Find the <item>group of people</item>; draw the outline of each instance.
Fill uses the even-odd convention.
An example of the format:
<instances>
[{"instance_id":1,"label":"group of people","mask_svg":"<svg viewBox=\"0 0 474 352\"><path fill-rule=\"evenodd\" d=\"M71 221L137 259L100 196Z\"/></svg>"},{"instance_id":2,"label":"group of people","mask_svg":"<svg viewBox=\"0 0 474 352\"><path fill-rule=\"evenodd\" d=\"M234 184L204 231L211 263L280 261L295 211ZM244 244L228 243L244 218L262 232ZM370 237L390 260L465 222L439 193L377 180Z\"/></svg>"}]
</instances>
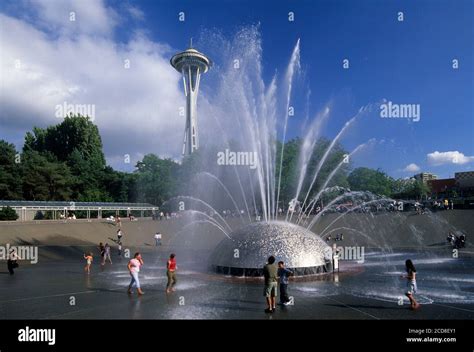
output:
<instances>
[{"instance_id":1,"label":"group of people","mask_svg":"<svg viewBox=\"0 0 474 352\"><path fill-rule=\"evenodd\" d=\"M131 279L127 292L131 294L133 288L136 288L138 295L143 295L144 293L141 288L139 278L140 269L144 262L140 252L136 252L133 258L128 262L127 266ZM173 253L170 255L166 265L167 271L167 279L166 294L175 291L174 288L177 282L176 272L178 268L176 261L176 255ZM100 265L105 265L106 260L109 260L112 265L110 254L110 247L106 242L105 247L101 241L98 248L102 259ZM93 260L93 254L91 252L83 254L86 261L86 264L83 270L88 274L90 274L90 270ZM13 270L14 264L18 258L17 255L14 261L8 261L8 267L11 274L13 274Z\"/></svg>"},{"instance_id":2,"label":"group of people","mask_svg":"<svg viewBox=\"0 0 474 352\"><path fill-rule=\"evenodd\" d=\"M286 268L283 261L276 262L276 258L272 255L268 259L263 268L264 284L264 289L263 293L265 297L267 306L264 313L273 313L276 309L276 299L280 290L280 304L285 306L291 304L291 300L288 294L289 277L294 275L294 271ZM139 296L144 294L141 288L139 277L140 268L144 265L144 261L140 252L136 252L133 258L129 260L127 266L131 279L127 292L132 295L132 289L136 289ZM407 259L405 265L407 274L401 277L407 280L407 290L405 294L409 300L411 309L418 309L420 305L416 300L414 296L417 290L416 277L416 270L411 260ZM174 292L177 281L176 272L178 268L176 261L176 255L171 253L166 264L166 272L167 278L166 293ZM111 253L111 248L109 244L100 242L98 248L101 258L101 267L108 261L112 264ZM465 242L465 235L457 236L451 232L448 236L447 241L457 246L463 246ZM18 266L17 261L20 258L15 253L11 253L8 263L8 271L13 275L13 269ZM94 255L90 252L83 255L86 262L84 270L89 275ZM119 255L121 255L121 246L123 234L120 228L117 232L117 244L119 244ZM157 232L154 236L156 246L161 245L161 233ZM335 241L342 241L344 238L342 233L334 238ZM332 237L328 236L327 240L330 241Z\"/></svg>"},{"instance_id":3,"label":"group of people","mask_svg":"<svg viewBox=\"0 0 474 352\"><path fill-rule=\"evenodd\" d=\"M98 248L100 254L101 260L101 265L104 266L108 260L110 264L112 264L111 253L111 247L107 242L105 245L100 241ZM111 239L117 243L118 252L118 256L122 256L122 242L123 232L120 227L116 232L117 239ZM92 252L87 252L89 253L84 253L84 258L86 261L86 265L83 270L87 273L90 273L90 269L93 261L93 256ZM160 232L156 232L154 236L155 243L156 247L161 245L162 236Z\"/></svg>"},{"instance_id":4,"label":"group of people","mask_svg":"<svg viewBox=\"0 0 474 352\"><path fill-rule=\"evenodd\" d=\"M60 219L63 220L65 219L70 220L76 220L76 215L74 213L71 215L68 214L66 217L66 215L61 213L59 216Z\"/></svg>"},{"instance_id":5,"label":"group of people","mask_svg":"<svg viewBox=\"0 0 474 352\"><path fill-rule=\"evenodd\" d=\"M466 235L462 234L459 236L455 235L454 233L450 232L447 237L447 242L455 248L460 249L458 248L463 248L465 247L466 239Z\"/></svg>"},{"instance_id":6,"label":"group of people","mask_svg":"<svg viewBox=\"0 0 474 352\"><path fill-rule=\"evenodd\" d=\"M101 242L100 242L98 247L97 247L99 251L101 259L101 264L99 265L104 266L107 260L108 260L110 264L112 264L111 253L111 248L109 244L107 242L105 245ZM93 253L91 252L87 252L89 253L84 253L84 259L86 260L86 264L84 268L84 271L88 274L90 274L90 271L93 260Z\"/></svg>"},{"instance_id":7,"label":"group of people","mask_svg":"<svg viewBox=\"0 0 474 352\"><path fill-rule=\"evenodd\" d=\"M444 199L439 201L435 200L433 204L433 209L436 210L449 210L449 209L453 210L454 208L454 204L453 200Z\"/></svg>"},{"instance_id":8,"label":"group of people","mask_svg":"<svg viewBox=\"0 0 474 352\"><path fill-rule=\"evenodd\" d=\"M277 287L279 282L280 298L280 305L288 305L292 303L288 295L289 276L295 275L293 271L285 267L284 262L279 260L278 266L274 265L276 260L274 256L269 256L267 263L263 268L264 282L264 291L263 293L266 299L267 308L265 309L265 313L274 313L276 309ZM407 259L405 263L406 275L402 275L401 278L407 280L407 289L405 294L410 303L410 309L415 310L421 306L416 300L414 296L417 291L416 270L412 260Z\"/></svg>"},{"instance_id":9,"label":"group of people","mask_svg":"<svg viewBox=\"0 0 474 352\"><path fill-rule=\"evenodd\" d=\"M141 253L137 252L134 256L129 262L127 266L131 277L131 280L127 292L129 294L133 294L132 289L136 288L138 295L143 295L144 293L141 288L139 278L140 267L144 265L143 257L142 259ZM167 271L167 280L166 293L174 292L177 281L176 272L178 268L176 261L176 255L173 253L170 255L166 265Z\"/></svg>"},{"instance_id":10,"label":"group of people","mask_svg":"<svg viewBox=\"0 0 474 352\"><path fill-rule=\"evenodd\" d=\"M279 261L278 265L274 265L276 260L274 256L269 256L267 263L263 268L264 282L264 295L266 298L267 308L265 309L265 313L273 313L276 309L277 286L279 282L280 298L280 305L289 305L291 301L288 295L289 276L295 274L292 270L285 268L284 261Z\"/></svg>"},{"instance_id":11,"label":"group of people","mask_svg":"<svg viewBox=\"0 0 474 352\"><path fill-rule=\"evenodd\" d=\"M180 214L175 212L170 212L172 213L166 212L167 213L161 212L158 214L154 214L153 217L154 220L169 220L173 218L179 218L180 216Z\"/></svg>"}]
</instances>

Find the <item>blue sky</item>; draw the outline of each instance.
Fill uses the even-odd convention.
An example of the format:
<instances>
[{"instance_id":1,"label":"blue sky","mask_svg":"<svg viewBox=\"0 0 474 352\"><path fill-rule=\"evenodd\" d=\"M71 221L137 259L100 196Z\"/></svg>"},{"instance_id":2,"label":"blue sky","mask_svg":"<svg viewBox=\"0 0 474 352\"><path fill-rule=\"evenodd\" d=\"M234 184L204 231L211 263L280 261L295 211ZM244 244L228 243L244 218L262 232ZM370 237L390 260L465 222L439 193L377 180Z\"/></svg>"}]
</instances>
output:
<instances>
[{"instance_id":1,"label":"blue sky","mask_svg":"<svg viewBox=\"0 0 474 352\"><path fill-rule=\"evenodd\" d=\"M264 79L270 81L275 71L284 71L297 39L301 38L301 63L305 73L304 82L292 98L296 106L303 106L306 88L311 90L310 111L314 113L332 99L337 107L323 134L329 138L334 137L342 126L360 107L386 99L399 104L420 104L421 114L419 123L404 119L383 119L375 113L359 122L342 141L348 150L373 137L380 142L353 163L383 170L395 177L411 176L417 170L434 172L441 177L450 177L457 171L474 170L474 89L473 84L474 12L473 1L399 1L312 1L294 0L269 2L259 1L110 1L86 2L62 1L70 7L89 6L91 17L81 30L68 31L62 22L57 22L59 2L52 0L39 0L31 2L3 1L1 7L1 46L22 56L27 47L28 30L36 29L37 41L44 41L43 49L51 55L60 45L64 51L78 44L80 49L112 47L100 57L124 57L123 53L133 53L139 62L148 62L150 57L162 57L163 76L178 79L165 67L168 54L185 47L192 36L198 42L201 31L215 29L229 37L240 27L259 23L262 36ZM12 103L7 84L2 84L0 97L4 108L0 109L0 137L20 145L25 131L36 125L48 125L53 120L20 117L25 114L46 115L44 105L32 110L24 106L32 99L42 99L33 91L27 99ZM84 74L71 73L77 66L65 64L62 70L49 67L47 54L39 65L32 56L30 69L49 71L40 76L43 87L50 87L56 83L68 92L66 96L72 98L76 91L89 92L97 85L92 78L83 80ZM137 139L142 139L141 131L120 121L104 120L98 122L104 137L104 145L108 160L112 165L125 170L117 161L124 152L120 142L133 135ZM153 151L174 157L172 150L160 150L160 143L148 145L138 143L129 153L136 156ZM289 124L289 137L300 134L304 114L301 107ZM0 72L7 82L19 80L10 73L12 56L2 55L2 68ZM162 93L157 85L158 95L180 100L180 88L177 84L170 94L169 89ZM163 143L170 147L174 138L163 136ZM342 59L349 59L349 69L342 69ZM178 14L182 10L185 14L185 22L178 21ZM294 12L295 22L288 22L289 11ZM452 59L459 60L459 69L452 68ZM104 105L113 100L108 96L99 101ZM405 19L401 22L396 18L401 10ZM91 61L95 60L93 49L88 53ZM57 75L56 79L46 82L46 77ZM180 142L183 125L179 126L179 138ZM149 91L157 83L149 82ZM50 3L58 3L55 10ZM119 134L125 129L129 135ZM117 77L111 71L110 79ZM127 106L118 110L127 112Z\"/></svg>"}]
</instances>

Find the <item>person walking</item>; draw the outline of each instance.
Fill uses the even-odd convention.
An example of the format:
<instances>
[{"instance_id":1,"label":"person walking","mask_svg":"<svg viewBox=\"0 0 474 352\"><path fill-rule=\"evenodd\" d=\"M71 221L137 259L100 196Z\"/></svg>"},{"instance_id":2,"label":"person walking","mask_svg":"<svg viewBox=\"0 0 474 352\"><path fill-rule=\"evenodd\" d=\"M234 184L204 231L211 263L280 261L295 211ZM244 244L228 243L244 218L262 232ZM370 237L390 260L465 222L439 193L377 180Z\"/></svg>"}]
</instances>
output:
<instances>
[{"instance_id":1,"label":"person walking","mask_svg":"<svg viewBox=\"0 0 474 352\"><path fill-rule=\"evenodd\" d=\"M86 259L86 264L84 268L84 271L88 274L90 274L90 269L93 259L92 253L90 252L86 254L84 254L84 259Z\"/></svg>"},{"instance_id":2,"label":"person walking","mask_svg":"<svg viewBox=\"0 0 474 352\"><path fill-rule=\"evenodd\" d=\"M279 287L280 289L280 304L285 305L291 304L290 303L290 299L288 295L289 276L293 275L293 271L289 269L285 268L284 263L283 261L279 261L278 264L278 275L280 283Z\"/></svg>"},{"instance_id":3,"label":"person walking","mask_svg":"<svg viewBox=\"0 0 474 352\"><path fill-rule=\"evenodd\" d=\"M109 261L111 265L112 264L111 255L111 248L108 243L106 243L104 249L104 260L103 258L104 263L104 265L108 258Z\"/></svg>"},{"instance_id":4,"label":"person walking","mask_svg":"<svg viewBox=\"0 0 474 352\"><path fill-rule=\"evenodd\" d=\"M120 242L122 238L123 234L121 229L118 229L117 232L117 242Z\"/></svg>"},{"instance_id":5,"label":"person walking","mask_svg":"<svg viewBox=\"0 0 474 352\"><path fill-rule=\"evenodd\" d=\"M416 270L411 260L409 258L405 263L407 275L401 277L407 279L407 291L405 295L407 296L410 302L411 306L410 308L413 310L420 308L420 304L415 300L414 295L417 291L416 274Z\"/></svg>"},{"instance_id":6,"label":"person walking","mask_svg":"<svg viewBox=\"0 0 474 352\"><path fill-rule=\"evenodd\" d=\"M102 266L105 265L105 247L101 241L99 244L98 250L99 249L100 254L101 258L101 264Z\"/></svg>"},{"instance_id":7,"label":"person walking","mask_svg":"<svg viewBox=\"0 0 474 352\"><path fill-rule=\"evenodd\" d=\"M277 267L275 264L275 256L269 256L267 264L263 267L264 281L264 296L266 297L267 309L265 309L265 313L273 313L276 308L276 302L275 302L277 294Z\"/></svg>"},{"instance_id":8,"label":"person walking","mask_svg":"<svg viewBox=\"0 0 474 352\"><path fill-rule=\"evenodd\" d=\"M144 264L143 260L140 253L136 252L134 256L129 262L127 267L131 276L131 281L128 287L128 294L132 294L132 288L136 287L138 295L143 295L144 293L141 289L139 279L139 274L141 266Z\"/></svg>"},{"instance_id":9,"label":"person walking","mask_svg":"<svg viewBox=\"0 0 474 352\"><path fill-rule=\"evenodd\" d=\"M175 291L174 286L175 286L177 282L176 273L177 267L176 260L176 256L174 253L170 254L169 260L167 262L167 276L168 280L167 282L166 293L170 293L171 291Z\"/></svg>"},{"instance_id":10,"label":"person walking","mask_svg":"<svg viewBox=\"0 0 474 352\"><path fill-rule=\"evenodd\" d=\"M156 232L158 233L155 233L154 237L155 241L155 245L158 246L162 245L161 244L161 242L162 236L160 232Z\"/></svg>"},{"instance_id":11,"label":"person walking","mask_svg":"<svg viewBox=\"0 0 474 352\"><path fill-rule=\"evenodd\" d=\"M8 256L7 263L7 267L10 275L14 275L14 269L19 267L19 265L16 261L21 259L18 255L16 251L16 249L12 248Z\"/></svg>"}]
</instances>

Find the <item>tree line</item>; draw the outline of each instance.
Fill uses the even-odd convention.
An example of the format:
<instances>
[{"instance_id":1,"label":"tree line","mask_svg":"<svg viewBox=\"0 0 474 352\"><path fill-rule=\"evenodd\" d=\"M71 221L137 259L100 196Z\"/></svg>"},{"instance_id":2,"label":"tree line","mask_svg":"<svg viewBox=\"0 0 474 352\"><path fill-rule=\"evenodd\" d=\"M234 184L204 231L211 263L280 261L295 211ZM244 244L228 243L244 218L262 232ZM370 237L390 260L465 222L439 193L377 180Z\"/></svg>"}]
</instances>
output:
<instances>
[{"instance_id":1,"label":"tree line","mask_svg":"<svg viewBox=\"0 0 474 352\"><path fill-rule=\"evenodd\" d=\"M26 133L22 150L18 152L14 145L4 140L0 140L0 199L6 200L132 202L145 202L160 206L165 201L175 196L197 190L191 181L198 172L215 170L215 163L211 156L216 154L216 147L208 146L185 158L181 164L167 158L161 158L154 154L147 154L136 165L135 172L120 172L106 164L101 137L98 129L88 117L73 115L67 117L58 124L43 129L35 127L32 131ZM352 169L348 163L340 168L328 186L336 185L354 190L368 191L389 197L400 198L419 198L429 191L423 183L410 180L395 180L382 171L365 168ZM281 191L280 199L287 203L293 198L299 175L298 159L302 140L297 138L286 142L282 168ZM347 152L340 145L336 145L320 172L320 176L309 194L314 194L322 185L325 179ZM330 142L322 138L317 144L308 164L307 174L312 175ZM221 175L225 183L235 176L228 170ZM307 176L302 189L306 193L312 178ZM279 143L277 149L277 156L281 147ZM277 166L276 174L280 173Z\"/></svg>"}]
</instances>

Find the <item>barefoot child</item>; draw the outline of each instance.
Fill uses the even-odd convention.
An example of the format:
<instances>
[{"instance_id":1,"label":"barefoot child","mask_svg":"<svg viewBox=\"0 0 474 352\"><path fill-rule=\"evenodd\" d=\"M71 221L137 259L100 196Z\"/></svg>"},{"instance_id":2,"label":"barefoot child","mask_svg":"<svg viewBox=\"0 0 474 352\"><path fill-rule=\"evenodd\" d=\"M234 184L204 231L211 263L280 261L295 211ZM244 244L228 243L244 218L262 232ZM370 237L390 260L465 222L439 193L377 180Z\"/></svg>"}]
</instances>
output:
<instances>
[{"instance_id":1,"label":"barefoot child","mask_svg":"<svg viewBox=\"0 0 474 352\"><path fill-rule=\"evenodd\" d=\"M86 259L86 266L84 268L85 272L90 273L90 267L92 263L93 259L92 253L89 252L88 254L84 254L84 259Z\"/></svg>"},{"instance_id":2,"label":"barefoot child","mask_svg":"<svg viewBox=\"0 0 474 352\"><path fill-rule=\"evenodd\" d=\"M414 295L415 294L417 290L416 277L416 270L411 260L409 258L405 263L406 267L407 275L401 277L408 280L407 283L407 291L405 295L407 296L410 301L411 307L414 310L419 308L420 304L415 300Z\"/></svg>"},{"instance_id":3,"label":"barefoot child","mask_svg":"<svg viewBox=\"0 0 474 352\"><path fill-rule=\"evenodd\" d=\"M289 305L291 301L288 295L288 291L289 277L290 276L294 274L292 270L285 268L284 263L283 261L279 261L278 264L278 275L280 283L280 304L285 305Z\"/></svg>"}]
</instances>

